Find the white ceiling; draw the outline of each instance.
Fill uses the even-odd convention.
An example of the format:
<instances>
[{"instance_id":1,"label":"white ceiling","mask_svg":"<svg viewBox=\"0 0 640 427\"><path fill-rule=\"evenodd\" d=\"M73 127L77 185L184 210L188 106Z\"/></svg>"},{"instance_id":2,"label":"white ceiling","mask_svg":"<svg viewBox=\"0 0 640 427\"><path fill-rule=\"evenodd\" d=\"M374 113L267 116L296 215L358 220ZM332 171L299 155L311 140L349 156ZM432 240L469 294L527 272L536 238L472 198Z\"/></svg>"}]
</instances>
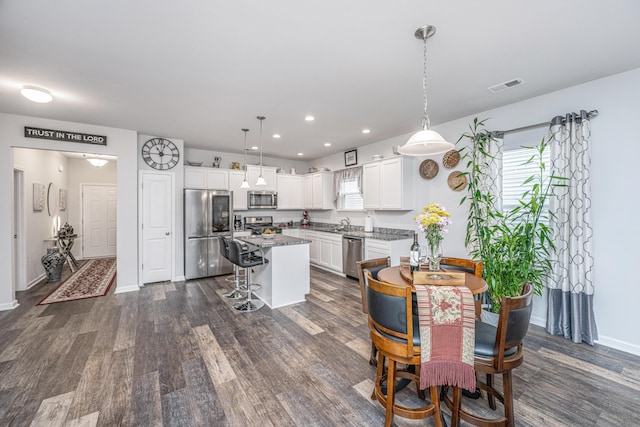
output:
<instances>
[{"instance_id":1,"label":"white ceiling","mask_svg":"<svg viewBox=\"0 0 640 427\"><path fill-rule=\"evenodd\" d=\"M241 128L250 127L249 144L258 144L258 115L264 115L264 156L309 160L419 129L422 115L422 43L414 38L414 30L428 23L437 27L437 34L428 41L429 109L432 125L635 68L640 67L640 2L633 0L446 1L428 0L328 0L312 2L299 0L173 1L0 0L0 112L133 129L145 134L184 139L186 147L241 153L243 145ZM19 87L27 83L48 88L56 98L51 104L35 104L19 96ZM522 78L527 84L494 95L485 88L514 78ZM311 124L303 119L308 113L317 117ZM282 134L280 141L270 138L276 132ZM360 132L364 127L372 129L368 136Z\"/></svg>"}]
</instances>

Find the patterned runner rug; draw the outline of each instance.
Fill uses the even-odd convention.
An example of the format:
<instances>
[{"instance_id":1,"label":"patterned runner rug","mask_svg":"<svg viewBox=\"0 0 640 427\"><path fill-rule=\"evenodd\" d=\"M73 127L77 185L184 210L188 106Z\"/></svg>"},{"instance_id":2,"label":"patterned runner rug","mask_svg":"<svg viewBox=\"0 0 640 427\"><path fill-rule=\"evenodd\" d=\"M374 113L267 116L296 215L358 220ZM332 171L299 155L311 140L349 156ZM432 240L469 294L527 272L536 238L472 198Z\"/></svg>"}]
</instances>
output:
<instances>
[{"instance_id":1,"label":"patterned runner rug","mask_svg":"<svg viewBox=\"0 0 640 427\"><path fill-rule=\"evenodd\" d=\"M63 283L54 290L37 305L41 305L104 296L108 291L115 278L116 272L116 258L104 258L100 259L93 259L87 261Z\"/></svg>"}]
</instances>

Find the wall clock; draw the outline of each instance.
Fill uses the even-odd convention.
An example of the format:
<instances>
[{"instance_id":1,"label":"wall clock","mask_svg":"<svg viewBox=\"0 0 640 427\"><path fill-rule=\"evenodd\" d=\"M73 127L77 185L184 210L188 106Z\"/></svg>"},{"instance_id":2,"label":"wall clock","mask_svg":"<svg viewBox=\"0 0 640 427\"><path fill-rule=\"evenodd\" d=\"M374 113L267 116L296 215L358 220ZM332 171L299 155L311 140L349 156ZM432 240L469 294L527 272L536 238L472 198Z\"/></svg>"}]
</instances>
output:
<instances>
[{"instance_id":1,"label":"wall clock","mask_svg":"<svg viewBox=\"0 0 640 427\"><path fill-rule=\"evenodd\" d=\"M142 150L142 156L145 162L151 167L158 170L168 170L176 166L180 157L178 149L174 143L164 138L153 138L144 143Z\"/></svg>"}]
</instances>

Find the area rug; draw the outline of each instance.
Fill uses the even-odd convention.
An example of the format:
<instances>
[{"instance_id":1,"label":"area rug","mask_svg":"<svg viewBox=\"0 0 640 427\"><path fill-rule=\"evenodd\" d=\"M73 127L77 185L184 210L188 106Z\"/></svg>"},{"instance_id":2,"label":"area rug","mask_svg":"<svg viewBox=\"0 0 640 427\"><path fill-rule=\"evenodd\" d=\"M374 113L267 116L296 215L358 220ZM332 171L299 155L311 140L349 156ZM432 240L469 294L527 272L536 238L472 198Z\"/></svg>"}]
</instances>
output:
<instances>
[{"instance_id":1,"label":"area rug","mask_svg":"<svg viewBox=\"0 0 640 427\"><path fill-rule=\"evenodd\" d=\"M106 295L115 278L116 272L116 258L104 258L88 260L65 281L40 302L38 305L42 305L70 301L89 298L98 297Z\"/></svg>"}]
</instances>

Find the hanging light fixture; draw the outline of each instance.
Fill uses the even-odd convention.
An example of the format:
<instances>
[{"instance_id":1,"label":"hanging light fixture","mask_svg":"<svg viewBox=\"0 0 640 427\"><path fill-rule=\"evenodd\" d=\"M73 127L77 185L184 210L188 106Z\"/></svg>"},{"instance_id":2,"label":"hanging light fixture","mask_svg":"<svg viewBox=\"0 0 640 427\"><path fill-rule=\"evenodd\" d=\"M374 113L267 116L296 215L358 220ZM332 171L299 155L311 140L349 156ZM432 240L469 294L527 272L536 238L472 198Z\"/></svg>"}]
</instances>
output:
<instances>
[{"instance_id":1,"label":"hanging light fixture","mask_svg":"<svg viewBox=\"0 0 640 427\"><path fill-rule=\"evenodd\" d=\"M103 158L87 158L86 160L91 164L96 167L101 167L108 163L108 160Z\"/></svg>"},{"instance_id":2,"label":"hanging light fixture","mask_svg":"<svg viewBox=\"0 0 640 427\"><path fill-rule=\"evenodd\" d=\"M247 132L250 130L245 128L241 130L244 132L244 168L245 170L244 179L240 187L242 189L249 189L250 187L247 180L247 170L246 155L247 147L246 149Z\"/></svg>"},{"instance_id":3,"label":"hanging light fixture","mask_svg":"<svg viewBox=\"0 0 640 427\"><path fill-rule=\"evenodd\" d=\"M263 120L266 118L263 116L257 116L257 118L260 122L260 173L256 183L256 186L266 186L267 184L262 174L263 158L263 154L262 133L262 126Z\"/></svg>"},{"instance_id":4,"label":"hanging light fixture","mask_svg":"<svg viewBox=\"0 0 640 427\"><path fill-rule=\"evenodd\" d=\"M429 129L430 125L430 121L428 113L426 67L427 63L426 46L428 38L435 34L436 30L434 26L429 25L419 28L415 33L415 37L420 40L423 40L424 46L423 93L424 91L424 113L422 123L422 129L414 134L403 146L399 147L398 152L403 155L418 156L432 155L439 154L454 149L454 144L448 142L438 133Z\"/></svg>"}]
</instances>

